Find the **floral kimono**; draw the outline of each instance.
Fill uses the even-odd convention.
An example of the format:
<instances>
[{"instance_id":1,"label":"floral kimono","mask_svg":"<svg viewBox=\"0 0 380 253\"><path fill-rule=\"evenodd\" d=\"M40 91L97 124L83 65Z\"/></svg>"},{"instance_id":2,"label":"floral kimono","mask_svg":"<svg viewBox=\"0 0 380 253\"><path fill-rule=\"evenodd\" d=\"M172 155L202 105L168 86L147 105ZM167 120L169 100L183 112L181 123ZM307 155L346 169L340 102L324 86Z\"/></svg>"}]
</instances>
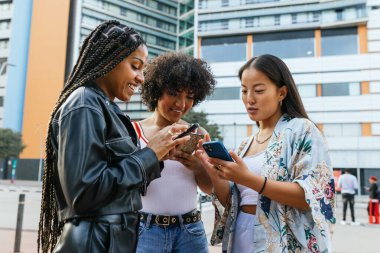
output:
<instances>
[{"instance_id":1,"label":"floral kimono","mask_svg":"<svg viewBox=\"0 0 380 253\"><path fill-rule=\"evenodd\" d=\"M265 162L261 169L261 175L266 177L270 180L298 183L303 189L305 193L305 198L310 207L310 211L303 211L274 201L263 195L259 196L256 212L258 223L254 227L254 252L332 252L331 243L332 224L336 221L334 214L335 208L335 194L333 172L324 138L316 127L311 121L301 118L293 118L285 113L277 123L265 153ZM224 211L222 216L220 215L222 207L215 197L214 206L216 207L214 231L211 240L212 245L222 241L223 252L232 253L232 246L234 235L235 221L240 210L239 206L240 200L239 192L235 184L231 184L231 198ZM253 136L243 141L237 153L243 157L253 140Z\"/></svg>"}]
</instances>

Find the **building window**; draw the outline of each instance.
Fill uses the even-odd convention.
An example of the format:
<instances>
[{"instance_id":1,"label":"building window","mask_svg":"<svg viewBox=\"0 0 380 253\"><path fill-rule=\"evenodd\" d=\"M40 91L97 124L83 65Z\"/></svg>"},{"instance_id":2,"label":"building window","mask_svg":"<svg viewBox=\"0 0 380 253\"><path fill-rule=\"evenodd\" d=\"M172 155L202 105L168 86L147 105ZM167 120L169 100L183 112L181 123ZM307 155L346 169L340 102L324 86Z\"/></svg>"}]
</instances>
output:
<instances>
[{"instance_id":1,"label":"building window","mask_svg":"<svg viewBox=\"0 0 380 253\"><path fill-rule=\"evenodd\" d=\"M246 36L237 36L235 37L229 37L207 38L202 38L201 57L202 58L209 62L217 62L240 61L246 61Z\"/></svg>"},{"instance_id":2,"label":"building window","mask_svg":"<svg viewBox=\"0 0 380 253\"><path fill-rule=\"evenodd\" d=\"M357 6L356 9L356 14L357 18L362 18L366 17L366 10L365 5L360 5L362 6Z\"/></svg>"},{"instance_id":3,"label":"building window","mask_svg":"<svg viewBox=\"0 0 380 253\"><path fill-rule=\"evenodd\" d=\"M259 25L259 17L246 17L248 18L244 18L241 20L245 22L245 24L241 27L243 28L258 27Z\"/></svg>"},{"instance_id":4,"label":"building window","mask_svg":"<svg viewBox=\"0 0 380 253\"><path fill-rule=\"evenodd\" d=\"M313 22L319 22L320 17L320 13L318 12L313 12Z\"/></svg>"},{"instance_id":5,"label":"building window","mask_svg":"<svg viewBox=\"0 0 380 253\"><path fill-rule=\"evenodd\" d=\"M274 17L275 21L275 25L278 26L276 25L280 25L280 15L275 15Z\"/></svg>"},{"instance_id":6,"label":"building window","mask_svg":"<svg viewBox=\"0 0 380 253\"><path fill-rule=\"evenodd\" d=\"M0 58L0 76L3 75L7 74L6 73L7 67L7 58Z\"/></svg>"},{"instance_id":7,"label":"building window","mask_svg":"<svg viewBox=\"0 0 380 253\"><path fill-rule=\"evenodd\" d=\"M353 28L333 29L322 30L322 56L337 55L341 55L358 54L358 42L357 27Z\"/></svg>"},{"instance_id":8,"label":"building window","mask_svg":"<svg viewBox=\"0 0 380 253\"><path fill-rule=\"evenodd\" d=\"M343 19L343 9L337 9L336 11L335 9L336 17L337 22L338 21L342 21Z\"/></svg>"},{"instance_id":9,"label":"building window","mask_svg":"<svg viewBox=\"0 0 380 253\"><path fill-rule=\"evenodd\" d=\"M380 123L372 123L371 126L371 131L372 135L380 135Z\"/></svg>"},{"instance_id":10,"label":"building window","mask_svg":"<svg viewBox=\"0 0 380 253\"><path fill-rule=\"evenodd\" d=\"M229 5L229 0L221 0L221 6L224 7L228 7Z\"/></svg>"},{"instance_id":11,"label":"building window","mask_svg":"<svg viewBox=\"0 0 380 253\"><path fill-rule=\"evenodd\" d=\"M171 49L175 49L176 45L176 43L172 41L162 38L158 37L156 37L156 42L155 44L159 46Z\"/></svg>"},{"instance_id":12,"label":"building window","mask_svg":"<svg viewBox=\"0 0 380 253\"><path fill-rule=\"evenodd\" d=\"M89 26L94 27L98 26L102 21L102 20L92 17L85 15L83 15L82 20L82 24L85 25Z\"/></svg>"},{"instance_id":13,"label":"building window","mask_svg":"<svg viewBox=\"0 0 380 253\"><path fill-rule=\"evenodd\" d=\"M330 83L326 84L322 84L322 96L349 96L360 95L360 83Z\"/></svg>"},{"instance_id":14,"label":"building window","mask_svg":"<svg viewBox=\"0 0 380 253\"><path fill-rule=\"evenodd\" d=\"M370 93L380 93L380 82L370 82Z\"/></svg>"},{"instance_id":15,"label":"building window","mask_svg":"<svg viewBox=\"0 0 380 253\"><path fill-rule=\"evenodd\" d=\"M4 97L2 96L0 96L0 107L3 107L4 101Z\"/></svg>"},{"instance_id":16,"label":"building window","mask_svg":"<svg viewBox=\"0 0 380 253\"><path fill-rule=\"evenodd\" d=\"M12 4L11 2L0 2L0 11L7 11L11 10Z\"/></svg>"},{"instance_id":17,"label":"building window","mask_svg":"<svg viewBox=\"0 0 380 253\"><path fill-rule=\"evenodd\" d=\"M271 54L276 56L280 58L289 58L310 57L314 56L314 31L297 31L295 32L285 32L265 34L261 34L253 35L253 52L254 56L265 54Z\"/></svg>"},{"instance_id":18,"label":"building window","mask_svg":"<svg viewBox=\"0 0 380 253\"><path fill-rule=\"evenodd\" d=\"M9 30L10 28L11 21L9 20L3 20L1 21L0 22L0 30Z\"/></svg>"},{"instance_id":19,"label":"building window","mask_svg":"<svg viewBox=\"0 0 380 253\"><path fill-rule=\"evenodd\" d=\"M323 132L326 137L341 137L356 136L360 136L361 134L361 125L358 123L347 123L345 124L324 124L323 127Z\"/></svg>"},{"instance_id":20,"label":"building window","mask_svg":"<svg viewBox=\"0 0 380 253\"><path fill-rule=\"evenodd\" d=\"M281 0L245 0L245 3L248 4L253 4L264 3L273 2L277 2Z\"/></svg>"},{"instance_id":21,"label":"building window","mask_svg":"<svg viewBox=\"0 0 380 253\"><path fill-rule=\"evenodd\" d=\"M0 50L3 49L7 49L9 46L9 39L3 39L1 40L0 41Z\"/></svg>"},{"instance_id":22,"label":"building window","mask_svg":"<svg viewBox=\"0 0 380 253\"><path fill-rule=\"evenodd\" d=\"M240 99L240 87L222 87L220 88L216 88L213 93L208 99L209 100L236 100Z\"/></svg>"},{"instance_id":23,"label":"building window","mask_svg":"<svg viewBox=\"0 0 380 253\"><path fill-rule=\"evenodd\" d=\"M297 85L298 91L300 95L302 98L311 97L315 97L317 96L316 85L317 84L304 84L300 85Z\"/></svg>"},{"instance_id":24,"label":"building window","mask_svg":"<svg viewBox=\"0 0 380 253\"><path fill-rule=\"evenodd\" d=\"M298 14L295 13L291 14L292 22L292 24L296 24L297 22L297 15Z\"/></svg>"},{"instance_id":25,"label":"building window","mask_svg":"<svg viewBox=\"0 0 380 253\"><path fill-rule=\"evenodd\" d=\"M199 26L199 31L208 31L223 30L227 30L229 26L228 25L228 20L216 20L218 21L213 21L199 22L198 28Z\"/></svg>"},{"instance_id":26,"label":"building window","mask_svg":"<svg viewBox=\"0 0 380 253\"><path fill-rule=\"evenodd\" d=\"M228 20L222 20L221 23L221 29L224 30L228 30Z\"/></svg>"},{"instance_id":27,"label":"building window","mask_svg":"<svg viewBox=\"0 0 380 253\"><path fill-rule=\"evenodd\" d=\"M127 16L127 9L122 7L120 7L120 15L123 16Z\"/></svg>"}]
</instances>

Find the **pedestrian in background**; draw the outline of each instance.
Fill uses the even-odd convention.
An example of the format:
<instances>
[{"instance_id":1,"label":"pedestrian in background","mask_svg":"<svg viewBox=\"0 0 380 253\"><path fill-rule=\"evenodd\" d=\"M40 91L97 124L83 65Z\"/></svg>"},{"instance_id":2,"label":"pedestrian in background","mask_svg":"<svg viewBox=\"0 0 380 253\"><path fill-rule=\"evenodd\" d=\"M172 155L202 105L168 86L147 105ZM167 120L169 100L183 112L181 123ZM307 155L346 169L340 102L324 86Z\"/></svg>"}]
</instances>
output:
<instances>
[{"instance_id":1,"label":"pedestrian in background","mask_svg":"<svg viewBox=\"0 0 380 253\"><path fill-rule=\"evenodd\" d=\"M356 177L350 173L350 170L346 169L344 174L340 176L338 182L338 186L341 190L343 205L343 218L341 222L342 225L347 225L346 218L347 207L349 204L351 216L351 221L352 219L351 225L360 225L360 223L355 221L355 213L354 208L355 200L355 196L357 192L358 188L358 182Z\"/></svg>"},{"instance_id":2,"label":"pedestrian in background","mask_svg":"<svg viewBox=\"0 0 380 253\"><path fill-rule=\"evenodd\" d=\"M46 155L43 181L41 211L38 235L38 251L62 253L88 252L97 253L105 252L132 253L136 250L139 219L137 211L142 208L140 192L151 181L159 177L162 168L160 161L168 156L169 151L190 138L174 140L170 133L185 130L186 126L168 126L157 132L146 147L140 149L135 131L128 116L124 115L114 100L117 99L128 102L135 91L144 81L143 70L147 62L148 50L142 38L135 30L116 21L108 21L101 24L84 40L79 57L59 97L51 116L46 143Z\"/></svg>"},{"instance_id":3,"label":"pedestrian in background","mask_svg":"<svg viewBox=\"0 0 380 253\"><path fill-rule=\"evenodd\" d=\"M206 193L211 193L212 187L210 178L197 157L192 154L194 150L187 153L180 150L173 153L172 157L164 162L164 169L160 178L150 183L142 199L143 209L142 207L137 253L167 253L171 252L188 253L208 253L208 245L206 235L200 213L197 209L197 188ZM147 118L134 123L141 147L147 146L159 130L176 123L185 124L196 123L198 122L185 122L182 118L196 105L205 99L214 90L215 80L206 62L182 53L173 52L161 55L153 59L148 65L145 71L145 81L141 88L142 100L153 114ZM201 127L196 130L195 134L207 135L206 130Z\"/></svg>"},{"instance_id":4,"label":"pedestrian in background","mask_svg":"<svg viewBox=\"0 0 380 253\"><path fill-rule=\"evenodd\" d=\"M262 55L251 59L240 68L239 75L241 82L241 96L249 118L259 126L259 131L242 142L237 152L229 151L234 163L208 157L203 150L195 152L202 160L212 180L216 197L226 207L222 216L216 214L217 219L212 237L212 243L222 242L222 251L227 253L280 252L332 252L330 225L335 223L334 209L335 203L335 196L333 172L325 141L320 131L308 117L290 71L282 60L272 55Z\"/></svg>"},{"instance_id":5,"label":"pedestrian in background","mask_svg":"<svg viewBox=\"0 0 380 253\"><path fill-rule=\"evenodd\" d=\"M379 216L378 218L379 210L379 204L378 206L379 200L379 194L377 182L377 177L375 176L370 176L369 179L370 187L366 187L366 189L369 193L369 201L367 209L368 213L369 217L370 215L371 212L372 216L375 216L375 223L379 224ZM370 217L368 218L372 219L372 217ZM372 210L369 209L371 208ZM376 209L377 207L377 211Z\"/></svg>"}]
</instances>

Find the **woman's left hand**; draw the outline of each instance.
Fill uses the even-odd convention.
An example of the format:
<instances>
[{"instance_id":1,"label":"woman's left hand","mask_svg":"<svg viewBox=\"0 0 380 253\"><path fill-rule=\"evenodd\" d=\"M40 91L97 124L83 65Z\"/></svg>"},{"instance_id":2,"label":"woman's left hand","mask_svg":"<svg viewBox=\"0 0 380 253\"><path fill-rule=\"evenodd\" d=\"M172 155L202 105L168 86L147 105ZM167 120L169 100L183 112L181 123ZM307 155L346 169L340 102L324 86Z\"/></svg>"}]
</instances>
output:
<instances>
[{"instance_id":1,"label":"woman's left hand","mask_svg":"<svg viewBox=\"0 0 380 253\"><path fill-rule=\"evenodd\" d=\"M230 150L229 153L235 162L225 161L220 159L214 158L209 158L209 162L214 165L217 170L218 170L217 173L220 178L235 182L239 184L243 181L249 176L250 172L247 166L244 162L234 151Z\"/></svg>"},{"instance_id":2,"label":"woman's left hand","mask_svg":"<svg viewBox=\"0 0 380 253\"><path fill-rule=\"evenodd\" d=\"M202 169L202 166L199 159L195 156L184 152L183 151L177 150L174 154L171 159L174 160L178 161L184 165L187 168L195 173L200 169Z\"/></svg>"}]
</instances>

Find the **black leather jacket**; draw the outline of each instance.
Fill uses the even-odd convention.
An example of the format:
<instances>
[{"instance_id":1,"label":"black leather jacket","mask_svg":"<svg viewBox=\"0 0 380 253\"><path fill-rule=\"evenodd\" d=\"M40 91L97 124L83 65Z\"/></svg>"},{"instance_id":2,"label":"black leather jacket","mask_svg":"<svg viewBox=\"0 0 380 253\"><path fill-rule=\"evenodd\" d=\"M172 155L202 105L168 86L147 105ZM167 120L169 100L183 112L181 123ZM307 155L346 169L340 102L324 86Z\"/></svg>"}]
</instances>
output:
<instances>
[{"instance_id":1,"label":"black leather jacket","mask_svg":"<svg viewBox=\"0 0 380 253\"><path fill-rule=\"evenodd\" d=\"M53 136L51 140L55 148L56 169L55 186L59 211L59 216L61 221L71 218L123 213L140 210L142 206L140 192L150 181L160 176L160 164L154 152L149 148L140 149L135 132L129 118L124 115L116 104L108 99L96 84L91 83L83 87L79 88L73 92L55 115L53 121Z\"/></svg>"}]
</instances>

